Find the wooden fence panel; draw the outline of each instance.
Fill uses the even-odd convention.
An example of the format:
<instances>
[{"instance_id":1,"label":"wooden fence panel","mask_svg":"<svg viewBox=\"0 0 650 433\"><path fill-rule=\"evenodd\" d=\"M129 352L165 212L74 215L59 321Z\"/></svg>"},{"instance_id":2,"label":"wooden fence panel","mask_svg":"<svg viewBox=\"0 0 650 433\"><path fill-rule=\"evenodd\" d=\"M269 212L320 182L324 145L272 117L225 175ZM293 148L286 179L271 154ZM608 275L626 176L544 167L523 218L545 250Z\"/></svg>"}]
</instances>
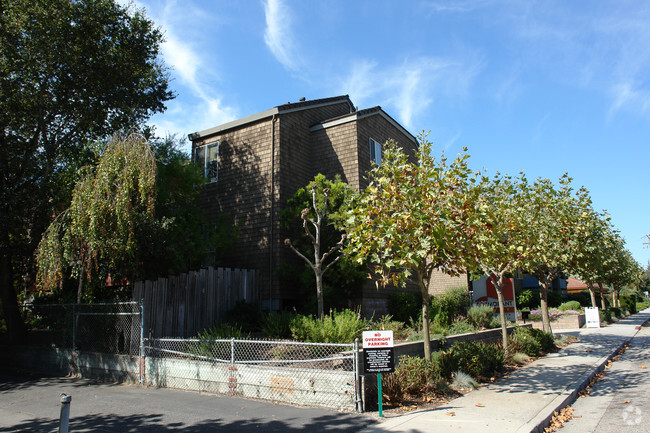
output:
<instances>
[{"instance_id":1,"label":"wooden fence panel","mask_svg":"<svg viewBox=\"0 0 650 433\"><path fill-rule=\"evenodd\" d=\"M193 337L203 330L223 321L226 313L239 301L259 302L259 290L256 286L255 270L210 268L204 269L166 278L160 278L156 281L138 281L133 286L133 300L144 303L144 337L164 338L169 337Z\"/></svg>"}]
</instances>

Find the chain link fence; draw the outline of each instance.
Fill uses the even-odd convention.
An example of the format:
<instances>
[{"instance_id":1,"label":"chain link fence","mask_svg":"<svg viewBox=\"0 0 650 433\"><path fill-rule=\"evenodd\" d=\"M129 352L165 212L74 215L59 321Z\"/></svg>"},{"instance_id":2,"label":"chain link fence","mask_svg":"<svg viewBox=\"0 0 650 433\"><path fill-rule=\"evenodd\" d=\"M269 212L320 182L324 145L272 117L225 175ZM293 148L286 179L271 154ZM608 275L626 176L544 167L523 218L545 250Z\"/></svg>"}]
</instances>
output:
<instances>
[{"instance_id":1,"label":"chain link fence","mask_svg":"<svg viewBox=\"0 0 650 433\"><path fill-rule=\"evenodd\" d=\"M309 406L317 406L352 411L358 408L358 344L303 343L287 341L251 340L228 339L216 340L182 339L145 339L144 348L146 359L145 382L152 385L234 395Z\"/></svg>"},{"instance_id":2,"label":"chain link fence","mask_svg":"<svg viewBox=\"0 0 650 433\"><path fill-rule=\"evenodd\" d=\"M37 344L66 349L113 354L139 355L141 338L141 306L135 302L121 302L117 303L71 304L41 304L35 303L22 305L25 321L32 330L31 337Z\"/></svg>"}]
</instances>

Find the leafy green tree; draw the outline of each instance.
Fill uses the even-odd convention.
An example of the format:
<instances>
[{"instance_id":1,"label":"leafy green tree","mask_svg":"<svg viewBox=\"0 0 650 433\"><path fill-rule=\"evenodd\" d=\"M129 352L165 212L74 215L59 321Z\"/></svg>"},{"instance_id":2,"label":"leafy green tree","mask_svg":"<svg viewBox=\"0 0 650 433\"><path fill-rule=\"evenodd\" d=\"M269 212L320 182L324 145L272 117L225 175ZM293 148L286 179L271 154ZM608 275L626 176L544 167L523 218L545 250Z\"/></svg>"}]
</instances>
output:
<instances>
[{"instance_id":1,"label":"leafy green tree","mask_svg":"<svg viewBox=\"0 0 650 433\"><path fill-rule=\"evenodd\" d=\"M114 138L104 150L97 166L86 168L86 174L75 186L70 207L59 215L47 229L37 251L38 281L41 287L51 289L60 288L67 279L78 279L77 302L85 295L85 299L94 299L97 289L102 288L109 274L114 280L153 278L199 266L210 246L219 241L212 230L205 228L205 216L199 206L198 197L204 178L184 153L180 152L172 139L158 140L153 147L140 134Z\"/></svg>"},{"instance_id":2,"label":"leafy green tree","mask_svg":"<svg viewBox=\"0 0 650 433\"><path fill-rule=\"evenodd\" d=\"M13 0L0 3L0 137L0 296L9 336L16 339L25 328L18 312L16 291L22 276L31 273L31 258L52 216L68 206L71 190L77 179L76 171L93 158L88 145L119 130L136 127L153 113L164 111L164 102L174 97L168 89L168 75L157 55L163 34L140 12L127 9L110 0Z\"/></svg>"},{"instance_id":3,"label":"leafy green tree","mask_svg":"<svg viewBox=\"0 0 650 433\"><path fill-rule=\"evenodd\" d=\"M527 223L525 215L529 191L529 185L526 178L522 173L517 179L498 174L493 178L483 177L480 184L481 195L478 205L481 217L481 231L475 238L476 263L484 275L488 276L496 289L499 306L502 334L503 348L507 354L508 348L508 338L506 324L503 289L507 276L515 273L522 265L527 243L527 239L522 235L526 233L525 227Z\"/></svg>"},{"instance_id":4,"label":"leafy green tree","mask_svg":"<svg viewBox=\"0 0 650 433\"><path fill-rule=\"evenodd\" d=\"M583 188L574 193L571 183L572 179L566 174L560 178L558 187L548 179L538 179L532 186L526 199L524 234L527 240L522 260L522 268L532 272L540 283L540 301L542 313L542 320L545 332L552 332L548 310L548 294L553 280L572 269L580 252L580 232L589 215L584 209L589 200L588 192Z\"/></svg>"},{"instance_id":5,"label":"leafy green tree","mask_svg":"<svg viewBox=\"0 0 650 433\"><path fill-rule=\"evenodd\" d=\"M53 288L59 287L69 268L71 277L78 279L77 303L81 301L85 279L90 287L96 286L110 274L116 277L132 278L136 276L138 264L143 261L139 240L148 237L150 228L154 226L156 163L149 143L141 136L133 134L127 137L115 139L109 143L95 169L88 168L86 174L75 186L70 207L58 216L45 233L37 251L38 279L40 287Z\"/></svg>"},{"instance_id":6,"label":"leafy green tree","mask_svg":"<svg viewBox=\"0 0 650 433\"><path fill-rule=\"evenodd\" d=\"M322 319L324 312L324 274L342 258L340 251L347 236L341 229L344 210L353 194L352 190L337 176L334 181L328 180L320 173L306 188L302 188L288 201L287 206L281 213L281 217L287 229L298 214L298 208L303 208L300 212L303 232L300 237L293 233L296 244L289 238L285 238L285 245L297 254L309 267L313 273L316 285L317 307L318 318ZM356 269L352 268L347 273L354 273ZM313 260L306 256L313 255Z\"/></svg>"},{"instance_id":7,"label":"leafy green tree","mask_svg":"<svg viewBox=\"0 0 650 433\"><path fill-rule=\"evenodd\" d=\"M477 200L478 190L475 186L475 178L467 164L469 155L462 153L450 162L444 155L437 159L431 155L432 147L425 134L421 134L417 160L412 162L395 143L388 142L385 146L381 165L373 167L369 175L370 184L353 203L347 223L348 238L350 243L346 251L362 263L367 260L380 285L404 286L408 283L414 284L419 288L422 298L423 333L425 359L431 358L429 323L430 296L428 291L432 273L437 270L453 275L458 275L470 268L474 268L473 239L477 232L477 215L474 204Z\"/></svg>"}]
</instances>

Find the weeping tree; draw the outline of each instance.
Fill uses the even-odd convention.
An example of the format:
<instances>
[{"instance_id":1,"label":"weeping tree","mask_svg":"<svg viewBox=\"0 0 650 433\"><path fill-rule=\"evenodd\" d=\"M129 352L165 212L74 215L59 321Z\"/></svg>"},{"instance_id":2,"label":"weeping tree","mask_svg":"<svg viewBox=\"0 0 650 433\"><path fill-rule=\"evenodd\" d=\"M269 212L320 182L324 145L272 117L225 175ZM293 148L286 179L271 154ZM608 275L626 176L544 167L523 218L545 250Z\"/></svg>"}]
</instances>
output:
<instances>
[{"instance_id":1,"label":"weeping tree","mask_svg":"<svg viewBox=\"0 0 650 433\"><path fill-rule=\"evenodd\" d=\"M298 248L290 238L285 238L285 245L300 257L309 267L313 272L316 285L317 309L318 318L322 319L324 314L324 274L338 262L342 257L341 251L347 235L340 230L342 211L352 195L350 188L337 176L334 181L329 181L320 173L307 187L298 191L288 204L288 208L284 210L281 216L285 222L293 220L296 206L303 205L307 201L308 205L302 209L300 216L302 223L303 235L308 241L298 243ZM338 236L338 240L334 240L334 236ZM311 254L313 259L307 258Z\"/></svg>"},{"instance_id":2,"label":"weeping tree","mask_svg":"<svg viewBox=\"0 0 650 433\"><path fill-rule=\"evenodd\" d=\"M383 150L381 165L373 168L369 174L369 185L352 204L347 224L349 245L345 250L361 263L368 262L372 273L382 287L391 284L400 287L410 284L417 286L422 296L422 325L425 358L430 360L431 354L429 323L429 308L430 304L429 285L433 271L439 271L455 276L474 268L473 238L477 233L478 222L475 204L479 192L474 183L475 178L467 163L469 156L463 152L450 162L443 154L439 159L432 156L432 146L425 134L421 134L417 160L411 160L395 143L387 142Z\"/></svg>"},{"instance_id":3,"label":"weeping tree","mask_svg":"<svg viewBox=\"0 0 650 433\"><path fill-rule=\"evenodd\" d=\"M90 297L92 293L83 293L84 286L96 287L110 275L117 278L123 277L132 280L137 278L142 264L141 250L143 240L150 236L155 225L154 212L156 177L156 161L150 145L140 134L131 135L113 138L107 145L96 167L88 169L73 191L70 207L58 215L47 229L39 245L36 256L38 268L38 285L43 288L55 289L61 286L65 278L78 279L77 302L81 301L84 295Z\"/></svg>"}]
</instances>

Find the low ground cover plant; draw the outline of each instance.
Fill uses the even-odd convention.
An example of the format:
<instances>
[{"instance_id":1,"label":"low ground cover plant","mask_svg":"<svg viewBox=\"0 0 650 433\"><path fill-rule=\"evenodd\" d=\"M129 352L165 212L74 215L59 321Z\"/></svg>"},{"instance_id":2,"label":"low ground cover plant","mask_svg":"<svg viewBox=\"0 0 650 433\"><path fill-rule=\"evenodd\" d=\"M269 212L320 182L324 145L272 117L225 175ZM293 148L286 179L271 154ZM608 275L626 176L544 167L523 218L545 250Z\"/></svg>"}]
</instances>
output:
<instances>
[{"instance_id":1,"label":"low ground cover plant","mask_svg":"<svg viewBox=\"0 0 650 433\"><path fill-rule=\"evenodd\" d=\"M332 311L324 316L322 320L312 316L298 315L291 321L290 327L293 338L299 341L327 343L349 343L360 337L363 330L367 329L368 321L361 317L360 313L348 309L341 311Z\"/></svg>"},{"instance_id":2,"label":"low ground cover plant","mask_svg":"<svg viewBox=\"0 0 650 433\"><path fill-rule=\"evenodd\" d=\"M552 335L541 330L530 327L518 327L513 331L508 340L509 350L513 353L521 352L531 357L539 356L543 352L549 352L556 349L554 340Z\"/></svg>"}]
</instances>

